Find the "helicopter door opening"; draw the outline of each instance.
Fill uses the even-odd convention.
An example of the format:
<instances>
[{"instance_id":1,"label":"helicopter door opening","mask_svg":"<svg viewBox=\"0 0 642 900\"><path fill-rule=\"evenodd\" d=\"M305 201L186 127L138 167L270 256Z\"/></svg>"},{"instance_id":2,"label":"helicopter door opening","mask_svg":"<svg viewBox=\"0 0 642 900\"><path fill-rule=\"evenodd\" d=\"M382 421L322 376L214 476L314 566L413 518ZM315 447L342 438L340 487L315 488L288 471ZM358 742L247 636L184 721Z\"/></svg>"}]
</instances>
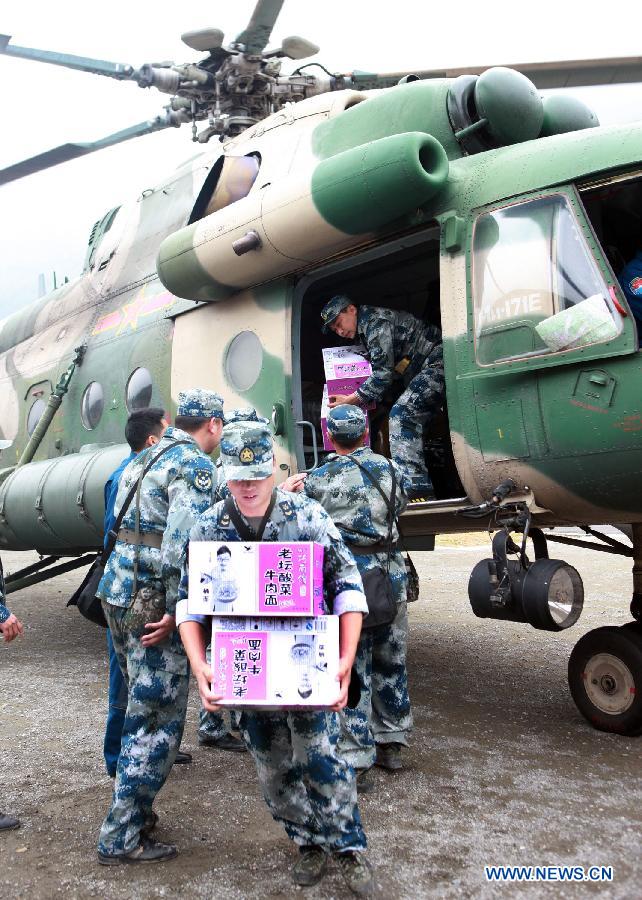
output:
<instances>
[{"instance_id":1,"label":"helicopter door opening","mask_svg":"<svg viewBox=\"0 0 642 900\"><path fill-rule=\"evenodd\" d=\"M610 179L606 178L597 183L578 186L581 198L598 240L613 272L613 282L622 295L618 302L629 305L638 334L638 343L642 345L642 176L639 172L632 175L620 175Z\"/></svg>"},{"instance_id":2,"label":"helicopter door opening","mask_svg":"<svg viewBox=\"0 0 642 900\"><path fill-rule=\"evenodd\" d=\"M343 340L333 333L322 335L320 313L325 302L336 293L346 294L356 305L365 304L409 311L418 318L441 327L439 265L439 228L435 227L421 233L331 264L302 279L295 293L293 324L294 344L293 373L293 398L296 421L310 423L298 428L298 470L309 469L322 462L329 453L322 448L321 409L325 379L322 348L351 345L358 341ZM451 444L446 405L424 431L424 454L438 500L461 498L465 493L457 474ZM381 403L369 414L372 448L390 458L388 420L390 409L405 387L401 377Z\"/></svg>"}]
</instances>

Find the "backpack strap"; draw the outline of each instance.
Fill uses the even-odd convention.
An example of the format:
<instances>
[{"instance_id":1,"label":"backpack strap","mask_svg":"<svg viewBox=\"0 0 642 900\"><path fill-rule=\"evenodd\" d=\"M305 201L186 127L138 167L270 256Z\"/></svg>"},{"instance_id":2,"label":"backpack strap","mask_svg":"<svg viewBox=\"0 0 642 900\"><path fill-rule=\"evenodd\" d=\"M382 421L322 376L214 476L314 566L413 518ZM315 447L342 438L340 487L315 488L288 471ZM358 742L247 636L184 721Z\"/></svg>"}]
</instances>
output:
<instances>
[{"instance_id":1,"label":"backpack strap","mask_svg":"<svg viewBox=\"0 0 642 900\"><path fill-rule=\"evenodd\" d=\"M383 499L388 512L388 533L387 542L388 550L387 569L389 571L392 548L392 534L393 524L395 520L395 508L397 481L396 474L394 467L390 461L388 462L392 485L391 496L387 497L380 484L365 466L348 454L345 458L349 459L352 462L361 470L378 491Z\"/></svg>"},{"instance_id":2,"label":"backpack strap","mask_svg":"<svg viewBox=\"0 0 642 900\"><path fill-rule=\"evenodd\" d=\"M273 490L269 505L262 519L256 532L247 524L241 515L232 496L228 495L224 502L224 509L229 516L242 540L249 542L260 542L275 505L276 499L276 490Z\"/></svg>"},{"instance_id":3,"label":"backpack strap","mask_svg":"<svg viewBox=\"0 0 642 900\"><path fill-rule=\"evenodd\" d=\"M191 444L191 441L183 440L181 441L173 441L150 460L144 468L141 474L130 490L120 510L113 527L109 533L109 539L101 554L101 563L105 565L114 548L117 538L118 533L128 509L138 489L139 483L158 460L167 452L177 446L183 444Z\"/></svg>"}]
</instances>

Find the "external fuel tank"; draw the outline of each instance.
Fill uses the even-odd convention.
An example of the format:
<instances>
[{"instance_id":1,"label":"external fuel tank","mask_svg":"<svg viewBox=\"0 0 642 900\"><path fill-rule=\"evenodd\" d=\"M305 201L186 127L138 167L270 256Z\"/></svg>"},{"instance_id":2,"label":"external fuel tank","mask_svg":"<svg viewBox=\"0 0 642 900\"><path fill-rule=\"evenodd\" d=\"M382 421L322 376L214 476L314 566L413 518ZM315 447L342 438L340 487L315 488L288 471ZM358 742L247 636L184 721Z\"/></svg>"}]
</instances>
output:
<instances>
[{"instance_id":1,"label":"external fuel tank","mask_svg":"<svg viewBox=\"0 0 642 900\"><path fill-rule=\"evenodd\" d=\"M127 444L99 447L90 444L80 452L57 458L28 464L15 469L0 486L0 548L11 550L30 550L34 548L42 554L66 555L101 547L103 540L104 499L104 486L110 475L130 452Z\"/></svg>"}]
</instances>

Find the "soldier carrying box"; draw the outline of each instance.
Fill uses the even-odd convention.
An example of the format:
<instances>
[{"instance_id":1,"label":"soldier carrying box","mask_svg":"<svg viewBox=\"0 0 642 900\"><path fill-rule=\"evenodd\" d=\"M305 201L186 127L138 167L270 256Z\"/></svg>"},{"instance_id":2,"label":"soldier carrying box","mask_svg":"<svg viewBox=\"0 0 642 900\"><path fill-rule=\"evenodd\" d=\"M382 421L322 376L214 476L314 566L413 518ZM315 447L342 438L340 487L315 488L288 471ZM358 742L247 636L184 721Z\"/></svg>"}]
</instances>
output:
<instances>
[{"instance_id":1,"label":"soldier carrying box","mask_svg":"<svg viewBox=\"0 0 642 900\"><path fill-rule=\"evenodd\" d=\"M311 711L284 710L272 712L244 710L240 723L253 754L264 796L274 818L283 824L289 837L298 845L301 853L292 873L295 884L314 885L326 874L328 854L334 856L351 891L363 895L371 892L373 883L371 868L363 853L366 843L357 804L355 770L336 752L340 731L338 711L346 705L351 672L366 604L358 569L332 521L319 504L302 495L294 495L275 488L273 447L270 430L264 423L240 422L224 427L221 449L224 473L234 502L234 517L227 512L224 502L219 502L201 516L190 532L190 541L239 542L242 538L232 519L241 517L241 530L251 529L257 541L313 541L324 546L324 590L327 609L340 617L340 660L336 702L331 710ZM211 692L212 673L205 654L211 617L187 614L187 562L183 566L177 611L180 633L205 707L217 711L220 698Z\"/></svg>"}]
</instances>

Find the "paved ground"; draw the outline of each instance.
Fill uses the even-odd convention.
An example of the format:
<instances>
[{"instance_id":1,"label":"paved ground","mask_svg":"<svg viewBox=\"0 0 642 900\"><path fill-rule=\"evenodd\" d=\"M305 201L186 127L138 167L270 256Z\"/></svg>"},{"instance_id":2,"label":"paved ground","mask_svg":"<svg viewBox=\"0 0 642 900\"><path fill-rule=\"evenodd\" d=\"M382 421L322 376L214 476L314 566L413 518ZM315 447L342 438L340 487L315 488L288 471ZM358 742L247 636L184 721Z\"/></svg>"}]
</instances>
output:
<instances>
[{"instance_id":1,"label":"paved ground","mask_svg":"<svg viewBox=\"0 0 642 900\"><path fill-rule=\"evenodd\" d=\"M475 619L468 609L467 576L486 548L464 546L413 555L422 577L422 601L412 608L410 667L416 726L406 771L400 775L374 774L375 791L362 799L362 811L378 876L378 896L387 898L532 896L633 898L641 896L640 826L642 822L641 739L625 739L593 731L575 710L566 685L566 662L573 643L590 628L627 621L630 560L563 548L564 556L582 572L587 590L587 609L576 627L561 635L537 632L528 627ZM101 745L106 689L104 634L63 606L78 578L73 574L11 597L11 604L27 626L24 639L0 647L0 808L21 815L23 828L0 836L0 898L71 898L283 898L299 895L287 878L293 852L280 829L273 824L258 793L250 758L196 748L196 694L192 695L184 748L195 752L194 765L176 768L159 798L160 838L177 842L182 854L173 862L151 867L104 869L95 864L95 840L109 800L111 783L102 768ZM614 866L612 884L487 885L484 864ZM310 900L346 896L337 872L306 893ZM5 570L26 562L22 554L5 554Z\"/></svg>"}]
</instances>

